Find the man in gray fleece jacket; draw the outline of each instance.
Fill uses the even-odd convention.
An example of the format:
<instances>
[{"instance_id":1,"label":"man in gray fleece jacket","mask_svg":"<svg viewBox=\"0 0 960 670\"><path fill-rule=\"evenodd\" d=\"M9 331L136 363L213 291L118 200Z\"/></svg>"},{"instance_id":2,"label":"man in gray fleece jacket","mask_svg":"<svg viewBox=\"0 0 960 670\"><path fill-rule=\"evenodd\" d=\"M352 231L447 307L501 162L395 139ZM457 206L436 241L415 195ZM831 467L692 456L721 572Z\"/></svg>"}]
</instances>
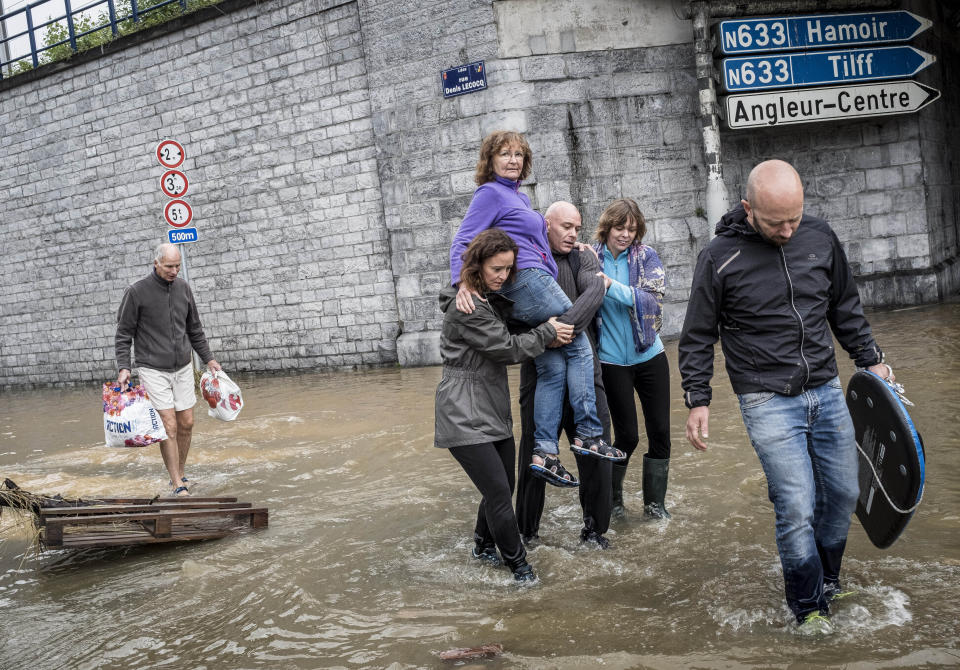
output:
<instances>
[{"instance_id":1,"label":"man in gray fleece jacket","mask_svg":"<svg viewBox=\"0 0 960 670\"><path fill-rule=\"evenodd\" d=\"M183 472L190 447L193 425L193 407L196 402L190 349L194 349L212 372L222 369L209 350L191 290L187 282L177 277L181 266L181 255L176 245L165 243L157 247L154 257L154 266L151 274L128 287L119 306L115 345L118 370L117 385L124 386L131 377L131 342L135 347L135 356L140 378L153 405L158 412L169 437L160 444L161 454L177 496L189 495L189 481Z\"/></svg>"}]
</instances>

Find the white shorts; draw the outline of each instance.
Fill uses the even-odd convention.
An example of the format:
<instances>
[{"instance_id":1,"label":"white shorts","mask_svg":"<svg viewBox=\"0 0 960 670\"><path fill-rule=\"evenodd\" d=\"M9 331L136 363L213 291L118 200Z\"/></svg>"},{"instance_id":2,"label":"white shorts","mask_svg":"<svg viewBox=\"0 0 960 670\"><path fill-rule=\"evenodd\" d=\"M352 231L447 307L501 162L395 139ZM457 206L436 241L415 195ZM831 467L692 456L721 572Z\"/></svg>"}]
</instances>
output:
<instances>
[{"instance_id":1,"label":"white shorts","mask_svg":"<svg viewBox=\"0 0 960 670\"><path fill-rule=\"evenodd\" d=\"M152 405L158 410L174 409L180 411L191 409L196 403L195 385L192 363L188 364L175 372L168 372L142 367L138 368L140 380L146 391Z\"/></svg>"}]
</instances>

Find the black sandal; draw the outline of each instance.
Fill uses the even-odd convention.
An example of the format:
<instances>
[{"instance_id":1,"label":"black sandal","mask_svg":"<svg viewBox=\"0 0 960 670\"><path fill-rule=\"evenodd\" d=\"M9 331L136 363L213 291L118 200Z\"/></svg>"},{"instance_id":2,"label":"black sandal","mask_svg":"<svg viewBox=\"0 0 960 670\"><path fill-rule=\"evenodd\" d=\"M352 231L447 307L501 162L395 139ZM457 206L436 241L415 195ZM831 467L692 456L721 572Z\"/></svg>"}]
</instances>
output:
<instances>
[{"instance_id":1,"label":"black sandal","mask_svg":"<svg viewBox=\"0 0 960 670\"><path fill-rule=\"evenodd\" d=\"M583 438L577 437L570 446L571 451L579 455L596 457L614 462L621 462L626 460L626 454L610 445L605 442L601 437Z\"/></svg>"},{"instance_id":2,"label":"black sandal","mask_svg":"<svg viewBox=\"0 0 960 670\"><path fill-rule=\"evenodd\" d=\"M548 454L538 449L534 449L533 455L542 458L543 462L542 466L531 462L530 468L534 476L538 477L555 486L563 488L579 487L579 481L563 467L556 455Z\"/></svg>"}]
</instances>

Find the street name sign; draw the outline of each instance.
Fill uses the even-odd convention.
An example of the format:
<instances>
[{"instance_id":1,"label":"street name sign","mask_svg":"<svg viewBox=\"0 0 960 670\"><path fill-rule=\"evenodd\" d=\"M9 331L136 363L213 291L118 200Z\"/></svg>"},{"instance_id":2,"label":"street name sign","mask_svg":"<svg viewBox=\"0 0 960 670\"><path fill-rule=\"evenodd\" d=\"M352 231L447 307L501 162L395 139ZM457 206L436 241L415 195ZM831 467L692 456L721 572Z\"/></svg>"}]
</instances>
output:
<instances>
[{"instance_id":1,"label":"street name sign","mask_svg":"<svg viewBox=\"0 0 960 670\"><path fill-rule=\"evenodd\" d=\"M941 96L939 90L909 80L889 82L826 87L733 95L727 96L722 103L726 112L726 123L732 129L776 126L821 121L853 119L915 112L931 103Z\"/></svg>"},{"instance_id":2,"label":"street name sign","mask_svg":"<svg viewBox=\"0 0 960 670\"><path fill-rule=\"evenodd\" d=\"M168 239L171 244L179 244L196 242L198 239L198 232L197 228L190 228L168 229Z\"/></svg>"},{"instance_id":3,"label":"street name sign","mask_svg":"<svg viewBox=\"0 0 960 670\"><path fill-rule=\"evenodd\" d=\"M933 22L906 11L883 11L879 12L848 14L785 16L770 18L721 21L717 33L721 52L728 55L804 49L816 49L873 44L883 44L907 41L931 27Z\"/></svg>"},{"instance_id":4,"label":"street name sign","mask_svg":"<svg viewBox=\"0 0 960 670\"><path fill-rule=\"evenodd\" d=\"M453 97L486 89L487 85L484 61L478 61L469 64L441 71L441 84L444 98Z\"/></svg>"},{"instance_id":5,"label":"street name sign","mask_svg":"<svg viewBox=\"0 0 960 670\"><path fill-rule=\"evenodd\" d=\"M158 160L165 168L171 169L179 167L185 161L185 152L181 143L171 139L161 141L157 146L155 153Z\"/></svg>"},{"instance_id":6,"label":"street name sign","mask_svg":"<svg viewBox=\"0 0 960 670\"><path fill-rule=\"evenodd\" d=\"M900 79L912 76L936 61L935 56L909 46L871 48L732 58L722 59L723 87L728 91L756 90L887 79Z\"/></svg>"},{"instance_id":7,"label":"street name sign","mask_svg":"<svg viewBox=\"0 0 960 670\"><path fill-rule=\"evenodd\" d=\"M192 221L193 215L192 209L186 201L181 199L175 199L169 201L164 208L164 217L168 224L176 228L182 228L188 225Z\"/></svg>"}]
</instances>

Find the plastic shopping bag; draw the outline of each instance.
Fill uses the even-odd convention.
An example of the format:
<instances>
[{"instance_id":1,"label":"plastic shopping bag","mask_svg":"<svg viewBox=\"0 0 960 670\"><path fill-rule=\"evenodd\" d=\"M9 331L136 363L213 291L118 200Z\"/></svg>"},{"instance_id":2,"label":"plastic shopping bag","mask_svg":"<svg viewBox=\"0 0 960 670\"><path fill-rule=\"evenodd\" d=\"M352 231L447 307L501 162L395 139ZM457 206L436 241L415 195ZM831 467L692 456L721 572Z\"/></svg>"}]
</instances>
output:
<instances>
[{"instance_id":1,"label":"plastic shopping bag","mask_svg":"<svg viewBox=\"0 0 960 670\"><path fill-rule=\"evenodd\" d=\"M124 391L110 383L104 383L103 388L104 429L106 445L112 447L143 447L167 439L167 435L159 415L148 399L146 392L142 386L129 387Z\"/></svg>"},{"instance_id":2,"label":"plastic shopping bag","mask_svg":"<svg viewBox=\"0 0 960 670\"><path fill-rule=\"evenodd\" d=\"M209 416L225 421L231 421L236 418L243 406L240 388L221 370L216 372L205 371L201 378L200 382L202 397L206 400L210 407L208 411Z\"/></svg>"}]
</instances>

